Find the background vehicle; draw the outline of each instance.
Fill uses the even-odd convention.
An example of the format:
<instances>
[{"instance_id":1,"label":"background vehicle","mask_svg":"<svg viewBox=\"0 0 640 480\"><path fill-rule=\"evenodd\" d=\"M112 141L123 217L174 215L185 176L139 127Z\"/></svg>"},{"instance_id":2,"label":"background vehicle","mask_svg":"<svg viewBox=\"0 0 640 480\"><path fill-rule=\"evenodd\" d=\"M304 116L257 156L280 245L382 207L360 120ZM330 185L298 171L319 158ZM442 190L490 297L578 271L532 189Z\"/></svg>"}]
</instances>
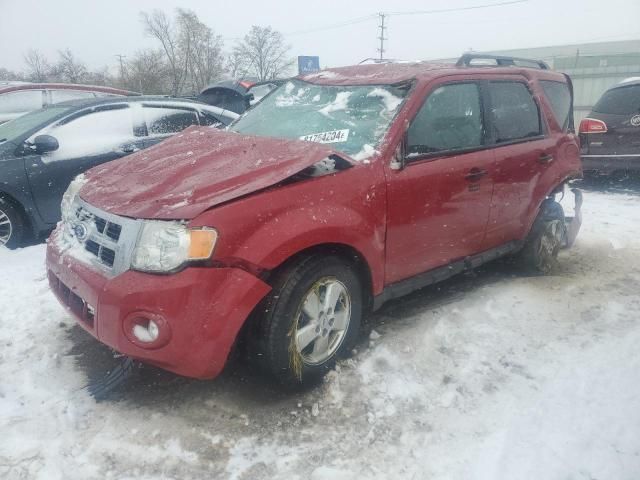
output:
<instances>
[{"instance_id":1,"label":"background vehicle","mask_svg":"<svg viewBox=\"0 0 640 480\"><path fill-rule=\"evenodd\" d=\"M589 114L580 124L581 155L584 171L599 174L605 174L633 172L640 172L640 78L632 78L616 85L605 92Z\"/></svg>"},{"instance_id":2,"label":"background vehicle","mask_svg":"<svg viewBox=\"0 0 640 480\"><path fill-rule=\"evenodd\" d=\"M29 233L38 234L51 229L60 218L60 203L64 192L73 178L91 167L123 157L152 145L192 125L225 126L238 116L234 113L200 103L160 97L133 96L70 101L32 112L0 126L0 245L19 246Z\"/></svg>"},{"instance_id":3,"label":"background vehicle","mask_svg":"<svg viewBox=\"0 0 640 480\"><path fill-rule=\"evenodd\" d=\"M0 84L0 124L34 110L40 109L49 105L76 99L89 99L114 96L118 97L140 95L137 93L109 87L71 84L10 82L4 85Z\"/></svg>"},{"instance_id":4,"label":"background vehicle","mask_svg":"<svg viewBox=\"0 0 640 480\"><path fill-rule=\"evenodd\" d=\"M572 244L580 224L580 203L577 195L575 220L567 227L562 207L554 199L569 179L581 176L578 143L572 128L572 100L570 80L539 62L535 68L522 68L513 63L491 67L470 67L473 55L465 55L456 67L421 63L366 65L333 69L290 80L243 115L227 131L209 131L204 135L190 135L189 144L176 137L133 159L92 170L71 185L63 203L63 221L49 239L47 265L51 289L87 331L119 352L186 376L211 379L220 373L237 338L246 338L250 354L264 371L289 386L316 381L354 347L364 315L387 301L505 255L520 253L524 266L537 273L549 272L563 244ZM165 164L160 177L147 175Z\"/></svg>"},{"instance_id":5,"label":"background vehicle","mask_svg":"<svg viewBox=\"0 0 640 480\"><path fill-rule=\"evenodd\" d=\"M243 113L251 106L258 102L265 96L284 82L284 80L274 80L258 82L254 82L249 80L243 80L239 81L222 81L207 87L200 93L197 99L205 103L227 109L239 114Z\"/></svg>"}]
</instances>

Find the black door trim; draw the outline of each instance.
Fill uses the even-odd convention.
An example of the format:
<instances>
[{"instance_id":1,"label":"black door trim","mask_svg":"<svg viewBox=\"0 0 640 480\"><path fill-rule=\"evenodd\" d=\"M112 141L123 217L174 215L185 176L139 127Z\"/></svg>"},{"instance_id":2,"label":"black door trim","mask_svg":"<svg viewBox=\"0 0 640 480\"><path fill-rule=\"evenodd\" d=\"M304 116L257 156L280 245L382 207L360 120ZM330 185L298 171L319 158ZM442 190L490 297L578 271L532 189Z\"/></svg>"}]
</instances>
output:
<instances>
[{"instance_id":1,"label":"black door trim","mask_svg":"<svg viewBox=\"0 0 640 480\"><path fill-rule=\"evenodd\" d=\"M425 287L442 281L460 273L474 269L485 263L515 252L521 249L523 245L523 241L512 241L480 253L457 260L447 265L430 270L386 286L380 294L374 297L373 306L373 311L378 310L383 304L392 299L398 298Z\"/></svg>"}]
</instances>

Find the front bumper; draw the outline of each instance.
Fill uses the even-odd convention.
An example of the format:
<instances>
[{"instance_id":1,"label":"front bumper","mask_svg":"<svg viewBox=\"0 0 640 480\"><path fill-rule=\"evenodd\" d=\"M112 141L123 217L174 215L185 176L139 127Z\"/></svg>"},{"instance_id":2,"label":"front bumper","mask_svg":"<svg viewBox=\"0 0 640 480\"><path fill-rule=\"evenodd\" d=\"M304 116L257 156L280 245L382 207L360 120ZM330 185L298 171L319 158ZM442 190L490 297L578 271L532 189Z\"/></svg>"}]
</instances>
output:
<instances>
[{"instance_id":1,"label":"front bumper","mask_svg":"<svg viewBox=\"0 0 640 480\"><path fill-rule=\"evenodd\" d=\"M213 378L221 372L238 333L250 313L271 288L266 283L247 272L236 268L188 268L172 275L154 275L129 270L113 278L108 278L94 267L60 251L55 241L49 241L46 262L50 286L60 302L72 313L82 327L101 342L123 354L184 376L199 378ZM132 317L157 318L163 326L162 334L168 336L162 346L149 348L131 340L131 335L124 332Z\"/></svg>"},{"instance_id":2,"label":"front bumper","mask_svg":"<svg viewBox=\"0 0 640 480\"><path fill-rule=\"evenodd\" d=\"M609 174L619 170L634 171L640 171L640 154L616 155L598 155L582 154L581 158L584 171L591 172L597 172L601 174Z\"/></svg>"}]
</instances>

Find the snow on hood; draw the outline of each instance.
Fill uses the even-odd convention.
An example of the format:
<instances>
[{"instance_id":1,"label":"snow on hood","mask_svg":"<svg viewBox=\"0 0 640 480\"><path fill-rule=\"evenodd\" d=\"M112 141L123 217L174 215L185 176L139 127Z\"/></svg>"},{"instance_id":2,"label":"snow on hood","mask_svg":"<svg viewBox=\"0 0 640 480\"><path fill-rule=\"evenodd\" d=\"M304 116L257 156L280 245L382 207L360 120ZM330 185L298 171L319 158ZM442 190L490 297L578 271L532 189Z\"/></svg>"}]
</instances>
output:
<instances>
[{"instance_id":1,"label":"snow on hood","mask_svg":"<svg viewBox=\"0 0 640 480\"><path fill-rule=\"evenodd\" d=\"M88 180L80 192L81 198L93 205L114 214L136 218L175 219L191 219L211 207L274 185L332 155L345 156L321 144L292 140L244 135L233 132L192 127L154 147L92 169L86 175Z\"/></svg>"}]
</instances>

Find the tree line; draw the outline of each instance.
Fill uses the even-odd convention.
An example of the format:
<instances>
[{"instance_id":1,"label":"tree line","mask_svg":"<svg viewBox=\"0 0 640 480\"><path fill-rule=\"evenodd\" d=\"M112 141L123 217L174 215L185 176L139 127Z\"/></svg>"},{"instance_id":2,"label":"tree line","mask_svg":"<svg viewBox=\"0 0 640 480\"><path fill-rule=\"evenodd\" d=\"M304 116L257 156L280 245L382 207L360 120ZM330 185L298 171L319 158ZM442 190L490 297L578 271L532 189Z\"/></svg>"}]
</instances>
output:
<instances>
[{"instance_id":1,"label":"tree line","mask_svg":"<svg viewBox=\"0 0 640 480\"><path fill-rule=\"evenodd\" d=\"M146 94L192 95L198 93L207 85L226 78L237 79L249 78L260 81L272 79L289 74L294 61L289 55L290 48L285 42L283 35L269 26L252 26L248 33L227 51L221 36L215 34L214 30L200 20L193 10L177 8L172 16L159 9L140 13L141 24L146 35L155 40L156 47L139 50L128 56L118 55L117 73L111 73L107 66L93 71L69 49L59 51L56 59L52 60L33 48L23 54L25 69L19 73L0 67L0 81L13 81L83 83L118 87Z\"/></svg>"}]
</instances>

